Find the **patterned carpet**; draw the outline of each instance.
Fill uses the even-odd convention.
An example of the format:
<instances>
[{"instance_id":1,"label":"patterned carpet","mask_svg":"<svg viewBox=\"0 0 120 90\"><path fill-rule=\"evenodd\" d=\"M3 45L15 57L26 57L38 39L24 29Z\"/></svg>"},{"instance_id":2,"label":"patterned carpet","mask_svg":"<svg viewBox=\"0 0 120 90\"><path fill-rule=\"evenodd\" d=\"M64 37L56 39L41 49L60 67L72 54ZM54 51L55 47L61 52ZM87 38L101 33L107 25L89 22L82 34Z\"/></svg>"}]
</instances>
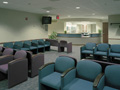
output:
<instances>
[{"instance_id":1,"label":"patterned carpet","mask_svg":"<svg viewBox=\"0 0 120 90\"><path fill-rule=\"evenodd\" d=\"M9 80L6 80L0 81L0 90L38 90L38 76L37 76L33 78L28 78L28 80L20 84L15 86L12 88L8 89L7 85L8 81ZM74 57L79 61L80 59L80 46L73 46L73 52L68 54L65 52L59 52L61 53L57 52L57 47L51 47L52 50L44 53L45 57L45 63L52 62L54 62L58 56L62 55L66 55Z\"/></svg>"}]
</instances>

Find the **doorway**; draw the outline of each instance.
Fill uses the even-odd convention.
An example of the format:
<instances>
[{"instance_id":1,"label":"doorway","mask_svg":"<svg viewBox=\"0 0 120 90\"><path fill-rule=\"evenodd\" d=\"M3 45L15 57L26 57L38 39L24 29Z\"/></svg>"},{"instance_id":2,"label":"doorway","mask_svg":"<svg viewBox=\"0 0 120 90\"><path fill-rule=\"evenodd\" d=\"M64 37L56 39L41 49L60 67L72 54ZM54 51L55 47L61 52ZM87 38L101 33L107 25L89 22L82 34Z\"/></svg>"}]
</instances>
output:
<instances>
[{"instance_id":1,"label":"doorway","mask_svg":"<svg viewBox=\"0 0 120 90\"><path fill-rule=\"evenodd\" d=\"M108 22L103 22L103 43L108 43Z\"/></svg>"}]
</instances>

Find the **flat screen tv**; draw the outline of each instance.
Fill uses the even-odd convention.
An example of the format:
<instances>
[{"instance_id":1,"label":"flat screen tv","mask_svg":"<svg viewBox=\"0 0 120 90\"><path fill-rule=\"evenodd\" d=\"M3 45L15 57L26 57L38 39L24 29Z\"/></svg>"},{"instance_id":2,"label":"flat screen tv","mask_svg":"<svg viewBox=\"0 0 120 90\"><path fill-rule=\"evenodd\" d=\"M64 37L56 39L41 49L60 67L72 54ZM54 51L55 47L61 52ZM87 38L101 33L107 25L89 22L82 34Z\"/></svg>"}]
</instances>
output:
<instances>
[{"instance_id":1,"label":"flat screen tv","mask_svg":"<svg viewBox=\"0 0 120 90\"><path fill-rule=\"evenodd\" d=\"M42 24L51 24L52 18L52 17L43 16L42 19Z\"/></svg>"}]
</instances>

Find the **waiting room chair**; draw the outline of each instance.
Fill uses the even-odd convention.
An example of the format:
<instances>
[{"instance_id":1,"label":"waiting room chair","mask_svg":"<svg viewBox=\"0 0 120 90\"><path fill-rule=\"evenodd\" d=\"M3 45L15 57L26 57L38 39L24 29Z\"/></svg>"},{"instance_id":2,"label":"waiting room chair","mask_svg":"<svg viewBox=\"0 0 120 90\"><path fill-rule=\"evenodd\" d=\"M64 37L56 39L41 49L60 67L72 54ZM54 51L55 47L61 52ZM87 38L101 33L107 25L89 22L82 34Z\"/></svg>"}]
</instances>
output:
<instances>
[{"instance_id":1,"label":"waiting room chair","mask_svg":"<svg viewBox=\"0 0 120 90\"><path fill-rule=\"evenodd\" d=\"M77 61L75 61L77 60L70 57L65 56L61 56L57 58L55 62L56 63L49 63L42 66L39 70L39 90L49 90L51 88L58 90L61 90L61 76L63 72L70 68L75 67Z\"/></svg>"},{"instance_id":2,"label":"waiting room chair","mask_svg":"<svg viewBox=\"0 0 120 90\"><path fill-rule=\"evenodd\" d=\"M38 50L38 52L44 52L45 50L44 44L40 44L39 41L40 40L33 40L31 41L32 45L37 46Z\"/></svg>"},{"instance_id":3,"label":"waiting room chair","mask_svg":"<svg viewBox=\"0 0 120 90\"><path fill-rule=\"evenodd\" d=\"M110 45L106 43L101 43L103 44L98 44L94 49L93 54L94 52L94 59L96 60L101 59L102 56L106 56L108 61L108 50L110 46Z\"/></svg>"},{"instance_id":4,"label":"waiting room chair","mask_svg":"<svg viewBox=\"0 0 120 90\"><path fill-rule=\"evenodd\" d=\"M116 44L115 44L111 45L111 47L109 49L109 51L108 56L110 61L112 62L114 59L115 58L120 58L120 45Z\"/></svg>"},{"instance_id":5,"label":"waiting room chair","mask_svg":"<svg viewBox=\"0 0 120 90\"><path fill-rule=\"evenodd\" d=\"M13 48L13 42L8 42L10 43L5 43L4 42L3 47L12 48Z\"/></svg>"},{"instance_id":6,"label":"waiting room chair","mask_svg":"<svg viewBox=\"0 0 120 90\"><path fill-rule=\"evenodd\" d=\"M4 50L5 51L1 52L0 57L0 59L6 56L13 55L15 51L11 48L4 48Z\"/></svg>"},{"instance_id":7,"label":"waiting room chair","mask_svg":"<svg viewBox=\"0 0 120 90\"><path fill-rule=\"evenodd\" d=\"M67 53L71 53L72 51L72 43L70 42L69 44L67 41L63 40L61 40L59 46L59 52L64 52L64 49L67 48Z\"/></svg>"},{"instance_id":8,"label":"waiting room chair","mask_svg":"<svg viewBox=\"0 0 120 90\"><path fill-rule=\"evenodd\" d=\"M36 76L36 74L37 76L39 72L38 72L40 67L43 65L44 65L44 54L41 53L34 55L31 53L33 52L27 51L28 65L28 74L31 78Z\"/></svg>"},{"instance_id":9,"label":"waiting room chair","mask_svg":"<svg viewBox=\"0 0 120 90\"><path fill-rule=\"evenodd\" d=\"M31 43L31 41L24 41L23 46L27 48L30 48L28 49L34 53L34 54L38 53L38 49L37 45Z\"/></svg>"},{"instance_id":10,"label":"waiting room chair","mask_svg":"<svg viewBox=\"0 0 120 90\"><path fill-rule=\"evenodd\" d=\"M19 51L17 51L13 57L13 55L4 57L6 59L1 59L0 62L0 80L2 80L6 78L6 74L8 78L8 88L10 88L26 80L27 80L28 74L28 62L27 57L26 59L27 53L25 51L21 50ZM9 60L8 58L9 56Z\"/></svg>"},{"instance_id":11,"label":"waiting room chair","mask_svg":"<svg viewBox=\"0 0 120 90\"><path fill-rule=\"evenodd\" d=\"M93 50L96 46L96 44L94 43L88 42L90 43L87 43L83 46L80 48L80 53L81 59L86 58L88 56L93 55Z\"/></svg>"},{"instance_id":12,"label":"waiting room chair","mask_svg":"<svg viewBox=\"0 0 120 90\"><path fill-rule=\"evenodd\" d=\"M61 88L62 86L61 90L93 90L93 83L98 75L102 72L102 68L100 64L99 66L99 64L89 60L81 60L83 61L80 61L77 63L77 67L75 68L70 69L63 74L61 78L62 78L61 81L62 85Z\"/></svg>"},{"instance_id":13,"label":"waiting room chair","mask_svg":"<svg viewBox=\"0 0 120 90\"><path fill-rule=\"evenodd\" d=\"M97 79L94 83L94 87L93 90L120 90L120 65L111 65L107 66L105 70L105 74L103 74L97 77Z\"/></svg>"}]
</instances>

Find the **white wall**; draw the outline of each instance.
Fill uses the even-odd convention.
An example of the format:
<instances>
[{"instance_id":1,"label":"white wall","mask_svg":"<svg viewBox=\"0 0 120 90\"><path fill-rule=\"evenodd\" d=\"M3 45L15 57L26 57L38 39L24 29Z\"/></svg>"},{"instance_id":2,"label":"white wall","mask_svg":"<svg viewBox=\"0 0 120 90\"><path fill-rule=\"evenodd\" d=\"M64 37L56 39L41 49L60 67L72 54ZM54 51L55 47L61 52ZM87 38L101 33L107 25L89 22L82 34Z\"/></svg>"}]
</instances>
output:
<instances>
[{"instance_id":1,"label":"white wall","mask_svg":"<svg viewBox=\"0 0 120 90\"><path fill-rule=\"evenodd\" d=\"M33 39L46 38L48 37L48 33L45 29L45 28L41 23L41 18L42 16L38 14L29 13L27 12L17 11L13 10L5 9L0 8L0 42L14 41L25 40ZM26 16L28 19L29 20L25 20Z\"/></svg>"},{"instance_id":2,"label":"white wall","mask_svg":"<svg viewBox=\"0 0 120 90\"><path fill-rule=\"evenodd\" d=\"M108 33L109 41L110 44L120 44L120 27L119 26L120 24L116 24L110 25L110 23L120 23L120 15L110 15L108 18L109 24L109 28L107 29L109 29Z\"/></svg>"}]
</instances>

